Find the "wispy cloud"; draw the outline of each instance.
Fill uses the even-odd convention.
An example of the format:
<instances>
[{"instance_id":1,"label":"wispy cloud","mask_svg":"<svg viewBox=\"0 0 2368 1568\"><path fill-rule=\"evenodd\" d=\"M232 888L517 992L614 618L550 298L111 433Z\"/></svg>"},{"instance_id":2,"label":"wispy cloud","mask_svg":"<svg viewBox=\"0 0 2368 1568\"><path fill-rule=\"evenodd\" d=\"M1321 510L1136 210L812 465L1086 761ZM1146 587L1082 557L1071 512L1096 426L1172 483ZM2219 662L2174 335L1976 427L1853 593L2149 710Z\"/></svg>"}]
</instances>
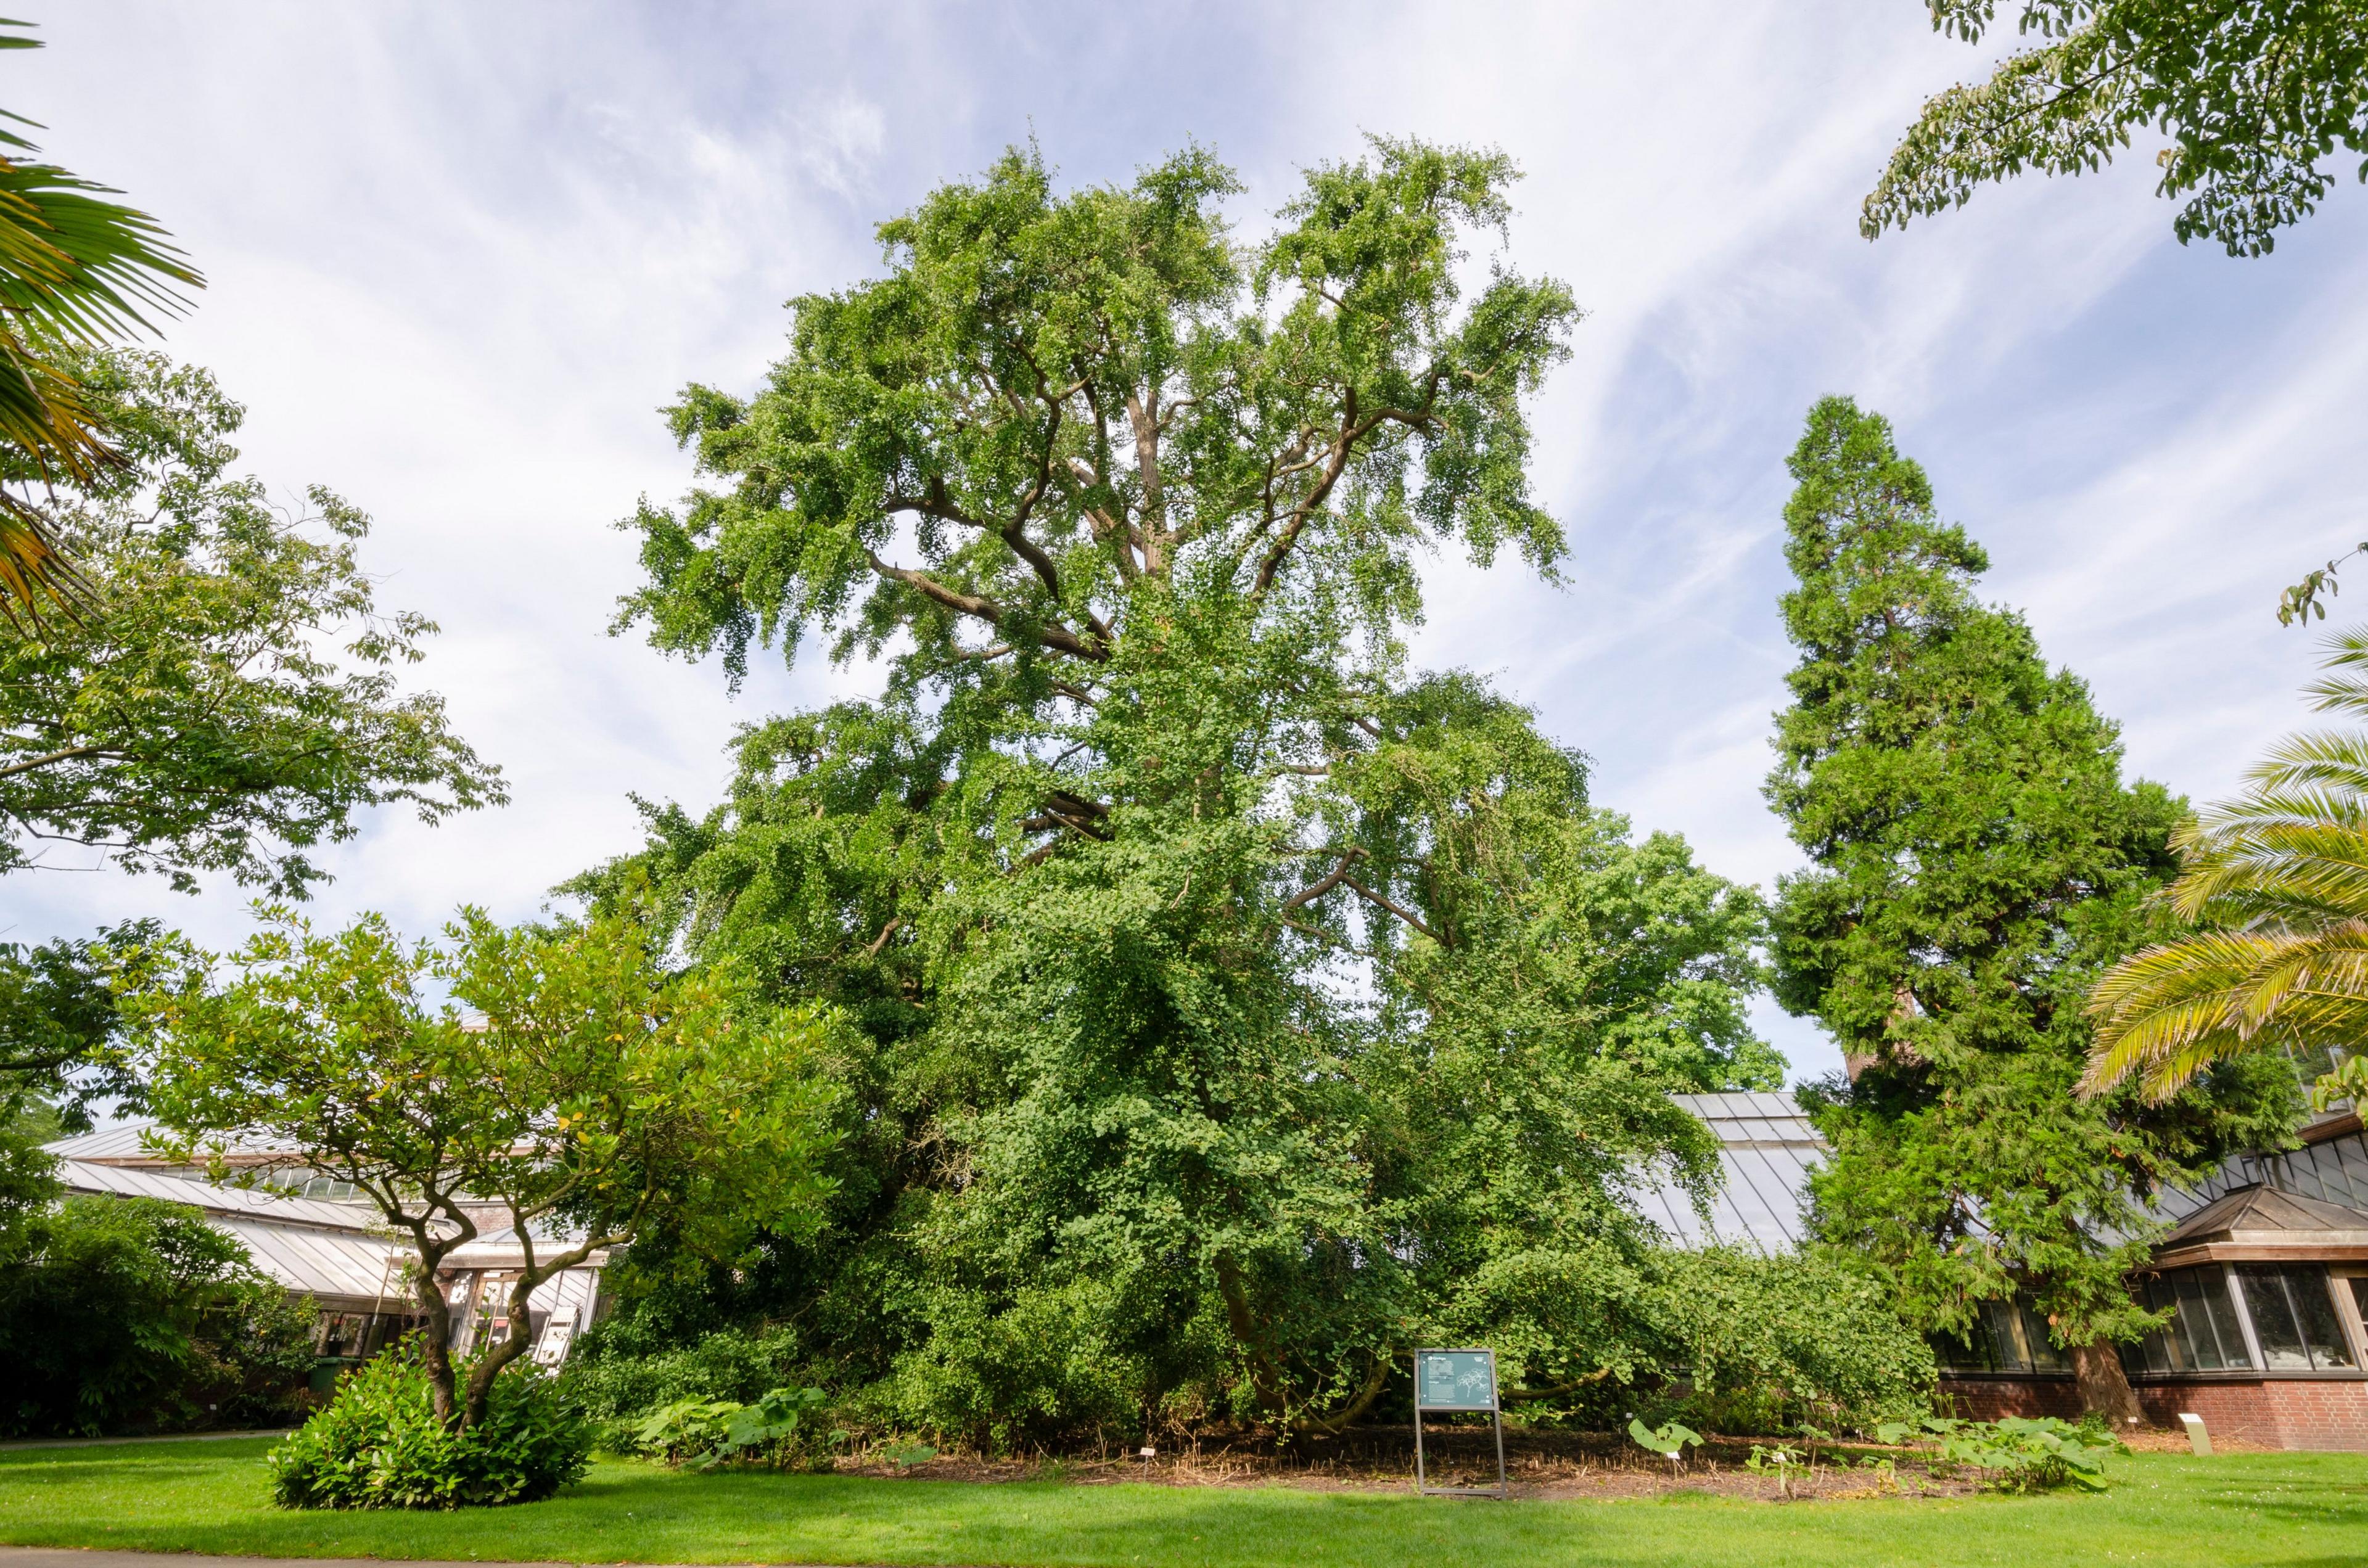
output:
<instances>
[{"instance_id":1,"label":"wispy cloud","mask_svg":"<svg viewBox=\"0 0 2368 1568\"><path fill-rule=\"evenodd\" d=\"M1797 860L1758 794L1790 652L1776 625L1783 457L1812 397L1848 391L1891 414L1954 516L1992 547L1994 593L2026 608L2050 653L2089 675L2143 770L2198 795L2226 789L2258 745L2292 723L2307 647L2268 615L2281 583L2360 537L2368 486L2368 201L2350 187L2265 262L2178 248L2142 153L2101 178L2013 186L1873 246L1855 236L1856 201L1923 95L1979 70L1980 56L1933 37L1913 0L1749 0L1372 7L1356 16L1235 4L1134 13L1087 5L370 6L90 2L51 20L50 50L5 63L9 106L43 120L63 162L124 187L175 228L213 282L172 347L215 369L250 407L249 465L285 488L322 479L378 515L370 553L389 602L427 609L448 629L423 674L516 784L513 807L434 830L384 817L338 853L324 914L379 906L416 928L466 899L519 915L554 881L633 842L628 793L712 801L736 722L863 687L867 672L761 669L736 703L717 678L602 631L636 565L610 520L689 482L654 410L689 379L745 387L780 349L783 299L871 273L873 223L1032 133L1069 180L1118 179L1195 136L1243 168L1245 227L1286 197L1303 163L1353 153L1365 130L1502 145L1525 167L1510 259L1569 280L1592 314L1540 408L1539 484L1575 543L1567 591L1439 562L1420 656L1492 672L1597 760L1599 794L1645 826L1683 830L1727 873L1766 882ZM12 934L40 936L154 910L222 939L245 921L233 889L178 900L153 882L62 874L9 879ZM1780 1040L1810 1073L1835 1061L1814 1029L1777 1019Z\"/></svg>"}]
</instances>

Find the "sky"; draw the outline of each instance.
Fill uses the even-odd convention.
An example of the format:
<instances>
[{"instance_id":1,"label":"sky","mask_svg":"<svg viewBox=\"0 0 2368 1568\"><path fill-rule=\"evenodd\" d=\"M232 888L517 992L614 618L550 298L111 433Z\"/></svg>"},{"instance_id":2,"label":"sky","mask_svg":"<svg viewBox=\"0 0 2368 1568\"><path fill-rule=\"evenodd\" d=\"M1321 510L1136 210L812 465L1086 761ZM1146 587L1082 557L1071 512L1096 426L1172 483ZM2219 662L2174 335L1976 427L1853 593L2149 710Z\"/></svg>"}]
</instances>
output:
<instances>
[{"instance_id":1,"label":"sky","mask_svg":"<svg viewBox=\"0 0 2368 1568\"><path fill-rule=\"evenodd\" d=\"M871 688L872 670L759 666L735 699L717 668L668 660L607 624L638 571L617 518L689 483L656 411L689 380L746 389L780 351L784 300L877 274L873 225L1031 136L1068 185L1116 182L1195 140L1240 170L1239 229L1255 237L1311 163L1355 156L1369 131L1502 148L1523 168L1507 259L1568 282L1589 314L1537 405L1536 486L1572 539L1565 585L1438 560L1417 661L1486 672L1594 760L1596 798L1647 829L1683 833L1714 870L1769 888L1800 859L1759 793L1792 653L1777 621L1785 458L1815 398L1843 392L1884 413L1932 476L1941 509L1990 550L1987 594L2026 613L2050 659L2078 670L2123 729L2130 768L2202 801L2227 792L2265 744L2301 723L2313 641L2275 622L2279 590L2368 532L2368 190L2342 178L2326 208L2259 260L2176 243L2146 142L2101 176L2012 183L1871 245L1855 230L1859 201L1921 101L1998 55L1935 36L1918 0L1688 0L1488 6L527 4L359 6L85 0L33 17L49 47L0 61L1 104L40 122L45 151L157 215L210 280L165 347L211 369L248 411L240 463L290 499L324 483L376 517L365 555L387 607L424 610L443 627L413 680L445 695L457 729L506 770L513 802L431 828L391 812L329 853L318 919L374 908L421 932L466 903L528 918L560 881L639 842L632 794L704 807L720 796L735 725ZM223 945L250 926L246 892L222 881L193 897L64 855L0 891L0 939L39 940L147 914ZM1804 1079L1839 1065L1816 1027L1762 1005L1758 1021Z\"/></svg>"}]
</instances>

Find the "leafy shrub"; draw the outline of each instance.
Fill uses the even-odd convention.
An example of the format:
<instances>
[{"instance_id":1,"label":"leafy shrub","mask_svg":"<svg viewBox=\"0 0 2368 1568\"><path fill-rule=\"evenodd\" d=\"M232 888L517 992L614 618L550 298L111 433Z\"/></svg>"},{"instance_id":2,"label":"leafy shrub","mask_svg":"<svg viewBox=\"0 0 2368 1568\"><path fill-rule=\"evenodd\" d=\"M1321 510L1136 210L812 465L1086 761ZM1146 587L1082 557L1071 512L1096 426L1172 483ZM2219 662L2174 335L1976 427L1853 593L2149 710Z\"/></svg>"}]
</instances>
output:
<instances>
[{"instance_id":1,"label":"leafy shrub","mask_svg":"<svg viewBox=\"0 0 2368 1568\"><path fill-rule=\"evenodd\" d=\"M524 1363L513 1363L494 1381L484 1421L460 1432L450 1430L435 1416L427 1369L408 1344L380 1357L342 1381L332 1402L268 1456L276 1503L290 1508L451 1508L537 1501L582 1477L593 1442L593 1426L565 1399L552 1380Z\"/></svg>"},{"instance_id":2,"label":"leafy shrub","mask_svg":"<svg viewBox=\"0 0 2368 1568\"><path fill-rule=\"evenodd\" d=\"M970 1290L945 1290L929 1292L928 1339L900 1357L886 1387L878 1391L885 1426L955 1437L994 1452L1027 1440L1050 1441L1140 1430L1151 1374L1143 1358L1117 1342L1119 1291L1106 1281L1080 1278L1053 1287L1026 1286L1000 1306Z\"/></svg>"},{"instance_id":3,"label":"leafy shrub","mask_svg":"<svg viewBox=\"0 0 2368 1568\"><path fill-rule=\"evenodd\" d=\"M1795 1429L1809 1422L1867 1430L1884 1421L1913 1420L1930 1411L1938 1370L1930 1345L1900 1318L1881 1287L1851 1261L1816 1250L1770 1257L1724 1248L1663 1255L1657 1261L1661 1326L1671 1342L1664 1367L1684 1391L1670 1405L1713 1429L1767 1431Z\"/></svg>"},{"instance_id":4,"label":"leafy shrub","mask_svg":"<svg viewBox=\"0 0 2368 1568\"><path fill-rule=\"evenodd\" d=\"M1934 1459L1943 1463L1966 1465L1988 1472L1987 1484L1996 1490L2026 1494L2061 1489L2067 1485L2096 1493L2106 1489L2101 1459L2127 1449L2093 1419L2076 1426L2055 1418L2006 1417L1993 1423L1975 1423L1929 1417L1910 1428L1904 1424L1887 1425L1876 1434L1886 1443L1912 1438L1929 1446Z\"/></svg>"},{"instance_id":5,"label":"leafy shrub","mask_svg":"<svg viewBox=\"0 0 2368 1568\"><path fill-rule=\"evenodd\" d=\"M780 1327L754 1334L727 1330L708 1334L689 1346L651 1352L617 1341L608 1322L587 1333L569 1359L561 1380L572 1401L588 1415L611 1422L631 1422L675 1403L712 1402L747 1403L790 1381L799 1346L794 1334Z\"/></svg>"},{"instance_id":6,"label":"leafy shrub","mask_svg":"<svg viewBox=\"0 0 2368 1568\"><path fill-rule=\"evenodd\" d=\"M244 1245L185 1206L142 1199L77 1196L26 1220L0 1275L0 1364L9 1368L8 1392L0 1406L0 1435L47 1433L90 1435L132 1429L177 1429L281 1419L296 1412L313 1359L315 1309L255 1271Z\"/></svg>"},{"instance_id":7,"label":"leafy shrub","mask_svg":"<svg viewBox=\"0 0 2368 1568\"><path fill-rule=\"evenodd\" d=\"M847 1440L845 1430L825 1428L822 1417L829 1398L819 1387L772 1389L755 1403L687 1400L669 1404L624 1427L620 1447L703 1470L732 1461L767 1464L776 1468L829 1468L829 1450Z\"/></svg>"}]
</instances>

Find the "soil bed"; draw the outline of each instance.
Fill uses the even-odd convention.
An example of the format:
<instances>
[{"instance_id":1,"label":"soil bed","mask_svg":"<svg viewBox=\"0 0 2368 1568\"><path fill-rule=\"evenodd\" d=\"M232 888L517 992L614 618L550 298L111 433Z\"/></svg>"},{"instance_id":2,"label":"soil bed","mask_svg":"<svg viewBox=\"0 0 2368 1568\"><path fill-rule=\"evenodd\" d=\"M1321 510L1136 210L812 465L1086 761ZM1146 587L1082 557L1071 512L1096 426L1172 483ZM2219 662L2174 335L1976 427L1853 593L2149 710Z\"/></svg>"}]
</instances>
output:
<instances>
[{"instance_id":1,"label":"soil bed","mask_svg":"<svg viewBox=\"0 0 2368 1568\"><path fill-rule=\"evenodd\" d=\"M1506 1471L1513 1496L1537 1498L1648 1497L1684 1493L1770 1500L1965 1496L1980 1489L1979 1472L1934 1461L1919 1451L1819 1443L1814 1466L1794 1466L1782 1484L1773 1472L1747 1469L1753 1438L1711 1437L1678 1469L1614 1434L1507 1431L1505 1438ZM906 1471L860 1456L839 1460L840 1474L991 1483L1024 1481L1064 1481L1082 1485L1141 1483L1178 1487L1250 1487L1280 1485L1312 1491L1411 1491L1416 1480L1411 1432L1368 1428L1291 1451L1251 1438L1161 1449L1154 1458L1103 1456L992 1459L950 1453ZM1428 1480L1436 1486L1494 1486L1496 1479L1494 1447L1486 1427L1426 1428ZM2185 1449L2184 1440L2147 1432L2133 1435L2132 1447ZM1804 1440L1783 1440L1805 1456Z\"/></svg>"}]
</instances>

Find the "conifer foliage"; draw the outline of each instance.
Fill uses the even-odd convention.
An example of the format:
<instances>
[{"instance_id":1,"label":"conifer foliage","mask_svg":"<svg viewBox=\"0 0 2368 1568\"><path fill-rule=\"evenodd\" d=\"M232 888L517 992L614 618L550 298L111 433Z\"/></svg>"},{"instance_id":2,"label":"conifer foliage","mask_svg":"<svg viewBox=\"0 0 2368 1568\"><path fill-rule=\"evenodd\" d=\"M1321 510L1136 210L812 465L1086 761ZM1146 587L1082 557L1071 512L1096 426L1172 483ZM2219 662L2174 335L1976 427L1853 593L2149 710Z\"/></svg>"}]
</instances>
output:
<instances>
[{"instance_id":1,"label":"conifer foliage","mask_svg":"<svg viewBox=\"0 0 2368 1568\"><path fill-rule=\"evenodd\" d=\"M2139 945L2158 915L2148 897L2177 868L2167 843L2182 807L2153 783L2123 783L2118 736L2075 675L2049 669L2023 619L1975 597L1987 556L1961 528L1940 521L1924 471L1896 451L1887 422L1839 397L1818 403L1789 465L1798 486L1786 509L1787 556L1799 585L1782 601L1785 627L1803 657L1788 679L1795 701L1780 715L1770 799L1814 864L1782 882L1775 915L1777 996L1833 1032L1854 1073L1822 1096L1817 1115L1837 1153L1814 1189L1825 1234L1869 1251L1891 1269L1903 1310L1928 1329L1964 1333L1978 1301L2029 1291L2075 1363L2091 1407L2135 1412L2112 1346L2151 1324L2122 1284L2151 1233L2140 1206L2162 1183L2197 1176L2237 1142L2279 1136L2294 1101L2291 1074L2257 1062L2237 1064L2155 1106L2127 1095L2084 1102L2076 1094L2091 1039L2082 1003L2099 970Z\"/></svg>"}]
</instances>

